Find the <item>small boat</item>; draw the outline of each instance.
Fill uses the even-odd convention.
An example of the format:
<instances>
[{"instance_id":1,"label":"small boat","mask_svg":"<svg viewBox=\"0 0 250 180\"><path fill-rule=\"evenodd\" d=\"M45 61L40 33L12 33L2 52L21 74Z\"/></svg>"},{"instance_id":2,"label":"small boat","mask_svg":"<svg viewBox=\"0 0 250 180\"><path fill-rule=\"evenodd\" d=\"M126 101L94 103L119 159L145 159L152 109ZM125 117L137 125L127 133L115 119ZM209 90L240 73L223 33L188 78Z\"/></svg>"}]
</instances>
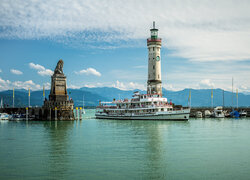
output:
<instances>
[{"instance_id":1,"label":"small boat","mask_svg":"<svg viewBox=\"0 0 250 180\"><path fill-rule=\"evenodd\" d=\"M223 108L220 106L219 106L215 108L214 109L211 116L215 118L224 118L225 116L223 112Z\"/></svg>"},{"instance_id":2,"label":"small boat","mask_svg":"<svg viewBox=\"0 0 250 180\"><path fill-rule=\"evenodd\" d=\"M226 110L224 111L223 112L225 116L226 117L230 117L230 113Z\"/></svg>"},{"instance_id":3,"label":"small boat","mask_svg":"<svg viewBox=\"0 0 250 180\"><path fill-rule=\"evenodd\" d=\"M242 117L246 117L247 116L247 112L243 110L242 110L239 112L241 118Z\"/></svg>"},{"instance_id":4,"label":"small boat","mask_svg":"<svg viewBox=\"0 0 250 180\"><path fill-rule=\"evenodd\" d=\"M9 115L6 113L0 113L0 120L9 120Z\"/></svg>"},{"instance_id":5,"label":"small boat","mask_svg":"<svg viewBox=\"0 0 250 180\"><path fill-rule=\"evenodd\" d=\"M235 110L233 110L230 114L231 117L234 118L239 118L240 116L239 112Z\"/></svg>"},{"instance_id":6,"label":"small boat","mask_svg":"<svg viewBox=\"0 0 250 180\"><path fill-rule=\"evenodd\" d=\"M205 116L205 118L211 117L211 112L209 110L205 110L204 114Z\"/></svg>"},{"instance_id":7,"label":"small boat","mask_svg":"<svg viewBox=\"0 0 250 180\"><path fill-rule=\"evenodd\" d=\"M26 120L26 114L13 114L11 115L9 120L16 121Z\"/></svg>"},{"instance_id":8,"label":"small boat","mask_svg":"<svg viewBox=\"0 0 250 180\"><path fill-rule=\"evenodd\" d=\"M202 118L203 116L202 117L202 112L201 111L197 111L195 115L196 118Z\"/></svg>"}]
</instances>

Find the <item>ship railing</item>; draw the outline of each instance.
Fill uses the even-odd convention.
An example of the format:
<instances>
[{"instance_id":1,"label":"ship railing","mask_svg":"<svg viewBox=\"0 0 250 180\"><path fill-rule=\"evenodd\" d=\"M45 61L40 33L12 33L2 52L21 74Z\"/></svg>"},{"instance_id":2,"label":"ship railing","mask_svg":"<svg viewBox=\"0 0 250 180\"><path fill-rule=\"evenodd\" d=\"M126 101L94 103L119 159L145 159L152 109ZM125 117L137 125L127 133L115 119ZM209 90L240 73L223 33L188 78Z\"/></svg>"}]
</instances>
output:
<instances>
[{"instance_id":1,"label":"ship railing","mask_svg":"<svg viewBox=\"0 0 250 180\"><path fill-rule=\"evenodd\" d=\"M117 106L97 106L96 108L104 109L104 108L117 109Z\"/></svg>"},{"instance_id":2,"label":"ship railing","mask_svg":"<svg viewBox=\"0 0 250 180\"><path fill-rule=\"evenodd\" d=\"M136 113L132 112L134 113L108 113L111 115L121 116L128 115L132 116L135 115L144 115L155 114L155 112L148 112L140 113Z\"/></svg>"},{"instance_id":3,"label":"ship railing","mask_svg":"<svg viewBox=\"0 0 250 180\"><path fill-rule=\"evenodd\" d=\"M108 109L106 108L111 109L125 109L129 108L130 109L145 108L172 108L172 105L170 104L163 104L157 105L153 104L155 105L150 105L142 106L144 105L140 106L130 106L126 107L114 106L106 106L108 105L102 106L98 106L95 108L104 109Z\"/></svg>"},{"instance_id":4,"label":"ship railing","mask_svg":"<svg viewBox=\"0 0 250 180\"><path fill-rule=\"evenodd\" d=\"M181 107L179 108L174 108L173 111L180 110L186 110L191 108L187 107Z\"/></svg>"}]
</instances>

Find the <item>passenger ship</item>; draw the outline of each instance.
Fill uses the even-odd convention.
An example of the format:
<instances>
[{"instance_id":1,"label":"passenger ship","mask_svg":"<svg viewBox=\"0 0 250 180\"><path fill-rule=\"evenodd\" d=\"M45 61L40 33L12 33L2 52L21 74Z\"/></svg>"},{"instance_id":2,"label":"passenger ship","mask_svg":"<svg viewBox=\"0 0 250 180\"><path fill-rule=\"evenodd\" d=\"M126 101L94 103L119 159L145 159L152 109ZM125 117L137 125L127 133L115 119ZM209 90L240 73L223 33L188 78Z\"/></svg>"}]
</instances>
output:
<instances>
[{"instance_id":1,"label":"passenger ship","mask_svg":"<svg viewBox=\"0 0 250 180\"><path fill-rule=\"evenodd\" d=\"M139 92L135 92L131 100L127 99L121 100L115 100L112 102L100 102L96 109L96 113L95 115L97 119L107 119L128 120L185 120L189 120L190 108L185 108L175 109L172 103L167 101L167 99L158 94L140 94Z\"/></svg>"},{"instance_id":2,"label":"passenger ship","mask_svg":"<svg viewBox=\"0 0 250 180\"><path fill-rule=\"evenodd\" d=\"M168 103L167 98L162 97L162 92L161 69L161 59L160 55L161 43L161 38L158 38L158 29L155 28L155 22L153 22L153 27L154 28L150 29L151 33L151 37L147 39L148 55L148 73L147 90L147 94L140 94L139 92L135 92L133 98L130 100L127 99L115 101L108 103L100 103L96 110L96 118L109 119L120 119L143 120L189 120L190 108L185 108L175 109L172 103Z\"/></svg>"}]
</instances>

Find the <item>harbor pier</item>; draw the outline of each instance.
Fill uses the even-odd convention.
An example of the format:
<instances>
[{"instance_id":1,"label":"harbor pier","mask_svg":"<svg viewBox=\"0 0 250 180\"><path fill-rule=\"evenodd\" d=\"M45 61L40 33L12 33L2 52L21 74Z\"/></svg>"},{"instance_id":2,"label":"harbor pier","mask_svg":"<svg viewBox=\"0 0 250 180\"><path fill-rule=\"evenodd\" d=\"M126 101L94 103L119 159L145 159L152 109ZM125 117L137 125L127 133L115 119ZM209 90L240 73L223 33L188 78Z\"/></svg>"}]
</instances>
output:
<instances>
[{"instance_id":1,"label":"harbor pier","mask_svg":"<svg viewBox=\"0 0 250 180\"><path fill-rule=\"evenodd\" d=\"M201 112L203 117L205 117L205 111L208 110L211 112L215 109L214 108L208 107L192 107L190 113L190 117L196 117L196 112L200 111ZM240 107L237 109L238 108L227 107L223 107L223 111L226 111L230 113L232 110L236 110L240 112L241 110L245 110L243 111L247 112L247 117L250 117L250 107Z\"/></svg>"},{"instance_id":2,"label":"harbor pier","mask_svg":"<svg viewBox=\"0 0 250 180\"><path fill-rule=\"evenodd\" d=\"M14 107L10 107L6 108L0 108L0 113L15 114L20 114L27 115L29 120L73 120L76 118L73 119L74 115L73 110L72 111L66 110L62 108L57 108L51 109L53 108L35 107L28 107L30 108L24 107L20 107L12 108Z\"/></svg>"},{"instance_id":3,"label":"harbor pier","mask_svg":"<svg viewBox=\"0 0 250 180\"><path fill-rule=\"evenodd\" d=\"M54 117L60 117L63 112L63 109L58 108L56 109L45 109L42 107L32 107L28 108L28 111L26 111L26 107L20 107L12 108L14 107L9 107L7 108L0 108L0 113L17 114L26 114L26 112L28 112L28 116L31 117L33 117L34 120L52 120L56 118ZM200 111L202 114L204 118L205 116L205 111L208 110L211 112L213 111L213 108L209 107L193 107L191 108L190 117L195 118L196 116L196 112ZM247 111L247 117L250 117L250 107L240 107L237 109L235 108L233 109L239 111L244 110L246 113ZM224 107L223 110L225 111L230 112L232 111L232 107ZM76 115L75 119L78 119L78 115L79 116L80 119L82 119L82 114L79 115L77 108L76 109ZM60 118L57 118L57 120L60 120ZM74 116L73 114L70 116Z\"/></svg>"}]
</instances>

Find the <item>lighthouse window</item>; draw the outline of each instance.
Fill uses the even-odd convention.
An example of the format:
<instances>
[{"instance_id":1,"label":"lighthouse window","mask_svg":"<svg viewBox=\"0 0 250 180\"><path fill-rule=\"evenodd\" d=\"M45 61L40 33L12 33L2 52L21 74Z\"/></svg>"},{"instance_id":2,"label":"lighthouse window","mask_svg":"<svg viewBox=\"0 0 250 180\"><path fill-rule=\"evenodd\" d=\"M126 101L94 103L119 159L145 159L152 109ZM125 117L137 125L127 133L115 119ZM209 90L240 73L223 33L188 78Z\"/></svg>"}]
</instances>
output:
<instances>
[{"instance_id":1,"label":"lighthouse window","mask_svg":"<svg viewBox=\"0 0 250 180\"><path fill-rule=\"evenodd\" d=\"M154 52L154 48L153 46L153 50Z\"/></svg>"},{"instance_id":2,"label":"lighthouse window","mask_svg":"<svg viewBox=\"0 0 250 180\"><path fill-rule=\"evenodd\" d=\"M158 75L158 80L159 78L159 73Z\"/></svg>"},{"instance_id":3,"label":"lighthouse window","mask_svg":"<svg viewBox=\"0 0 250 180\"><path fill-rule=\"evenodd\" d=\"M153 64L153 69L155 69L155 66Z\"/></svg>"}]
</instances>

